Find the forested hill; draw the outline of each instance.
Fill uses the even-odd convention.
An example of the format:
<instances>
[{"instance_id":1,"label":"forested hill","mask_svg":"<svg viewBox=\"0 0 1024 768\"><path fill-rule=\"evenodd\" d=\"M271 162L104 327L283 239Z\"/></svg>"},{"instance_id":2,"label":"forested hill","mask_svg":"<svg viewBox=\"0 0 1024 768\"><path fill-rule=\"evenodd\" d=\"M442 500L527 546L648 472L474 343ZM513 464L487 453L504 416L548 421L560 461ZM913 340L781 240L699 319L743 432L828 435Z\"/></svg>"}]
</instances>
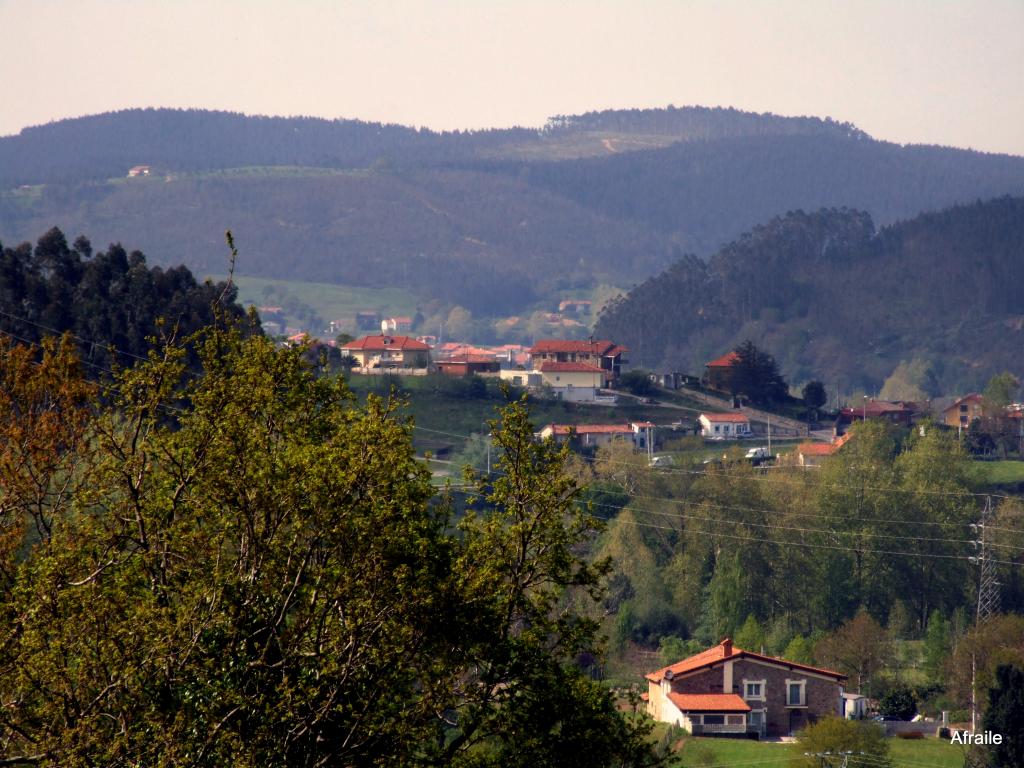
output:
<instances>
[{"instance_id":1,"label":"forested hill","mask_svg":"<svg viewBox=\"0 0 1024 768\"><path fill-rule=\"evenodd\" d=\"M662 137L653 143L759 135L863 135L850 125L806 117L793 118L716 108L689 107L679 109L617 110L551 118L544 127L445 132L357 120L329 120L307 117L267 117L208 110L134 109L58 121L25 129L15 136L0 137L0 188L20 184L93 180L122 176L130 166L144 163L163 173L255 166L279 165L343 169L366 168L378 163L420 164L504 155L561 158L650 146L621 141L610 150L599 138L620 135Z\"/></svg>"},{"instance_id":2,"label":"forested hill","mask_svg":"<svg viewBox=\"0 0 1024 768\"><path fill-rule=\"evenodd\" d=\"M220 306L220 319L241 319L245 311L236 303L236 287L227 284L199 283L186 267L164 268L147 266L145 255L139 251L128 252L119 244L111 244L106 251L94 252L90 241L81 235L70 245L61 230L54 228L38 239L34 247L26 243L14 248L0 245L0 336L21 343L39 344L45 337L69 333L76 339L87 376L94 377L116 365L126 367L145 357L151 346L150 338L183 338L216 322L215 307Z\"/></svg>"},{"instance_id":3,"label":"forested hill","mask_svg":"<svg viewBox=\"0 0 1024 768\"><path fill-rule=\"evenodd\" d=\"M255 117L195 110L134 110L54 123L0 139L0 239L9 244L32 239L55 225L70 233L88 233L99 242L123 240L143 249L157 265L184 264L203 274L224 272L223 229L232 228L244 245L243 275L379 287L402 287L424 302L434 299L468 308L477 318L527 314L602 285L633 286L690 252L704 259L748 229L788 210L844 207L865 210L880 225L932 210L1006 194L1024 195L1024 158L935 147L905 147L875 140L853 126L826 119L747 113L732 109L689 107L658 110L621 110L555 117L542 128L443 133L355 121ZM149 165L149 177L125 178L134 165Z\"/></svg>"},{"instance_id":4,"label":"forested hill","mask_svg":"<svg viewBox=\"0 0 1024 768\"><path fill-rule=\"evenodd\" d=\"M597 333L630 346L634 364L699 372L705 363L748 337L777 356L786 377L794 384L817 377L849 391L859 387L875 393L901 362L919 361L929 383L921 382L927 395L952 393L978 387L992 374L1004 369L1024 376L1024 291L1024 198L1005 197L919 216L878 230L867 213L838 209L790 212L754 229L715 254L708 263L689 256L642 284L608 308L598 322Z\"/></svg>"}]
</instances>

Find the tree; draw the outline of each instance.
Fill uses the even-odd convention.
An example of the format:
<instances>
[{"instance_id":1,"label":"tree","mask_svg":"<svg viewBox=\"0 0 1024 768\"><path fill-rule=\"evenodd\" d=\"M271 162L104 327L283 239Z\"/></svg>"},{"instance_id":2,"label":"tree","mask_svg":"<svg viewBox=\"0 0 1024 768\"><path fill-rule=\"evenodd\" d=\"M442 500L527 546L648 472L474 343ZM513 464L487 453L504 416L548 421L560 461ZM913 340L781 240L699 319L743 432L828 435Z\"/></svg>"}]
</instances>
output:
<instances>
[{"instance_id":1,"label":"tree","mask_svg":"<svg viewBox=\"0 0 1024 768\"><path fill-rule=\"evenodd\" d=\"M1006 406L1014 402L1020 387L1020 383L1014 375L1005 371L993 376L989 381L984 391L984 409L987 416L997 416L1002 414Z\"/></svg>"},{"instance_id":2,"label":"tree","mask_svg":"<svg viewBox=\"0 0 1024 768\"><path fill-rule=\"evenodd\" d=\"M820 640L815 647L815 655L819 662L825 666L847 674L856 685L858 691L865 695L870 695L873 679L884 667L891 654L889 635L868 612L862 609L856 616L833 633Z\"/></svg>"},{"instance_id":3,"label":"tree","mask_svg":"<svg viewBox=\"0 0 1024 768\"><path fill-rule=\"evenodd\" d=\"M1024 765L1024 739L1020 738L1024 731L1024 667L1012 665L1001 665L996 669L995 686L988 691L988 707L982 722L982 731L1003 734L1002 744L990 746L990 764L994 768L1008 768Z\"/></svg>"},{"instance_id":4,"label":"tree","mask_svg":"<svg viewBox=\"0 0 1024 768\"><path fill-rule=\"evenodd\" d=\"M756 347L751 341L747 340L734 349L738 358L731 365L730 386L732 394L748 398L751 402L761 405L784 400L788 395L788 386L780 374L774 358Z\"/></svg>"},{"instance_id":5,"label":"tree","mask_svg":"<svg viewBox=\"0 0 1024 768\"><path fill-rule=\"evenodd\" d=\"M926 360L919 358L915 358L909 362L901 361L890 376L885 380L879 394L881 399L886 400L921 402L938 392L938 386L932 368Z\"/></svg>"},{"instance_id":6,"label":"tree","mask_svg":"<svg viewBox=\"0 0 1024 768\"><path fill-rule=\"evenodd\" d=\"M588 743L600 745L600 764L644 765L649 753L644 723L619 715L610 693L588 679L574 663L577 654L597 649L595 621L572 607L598 597L603 566L583 561L578 549L595 531L595 520L575 502L576 485L561 475L565 451L534 444L524 405L514 405L495 435L502 452L501 478L488 487L481 478L481 505L453 534L445 501L436 499L428 468L413 456L410 423L398 414L398 402L371 396L359 407L341 379L314 375L299 350L277 349L271 341L217 326L192 339L203 368L192 376L182 346L171 346L118 376L85 419L60 440L53 486L71 497L49 494L41 502L48 523L42 535L20 535L0 599L0 756L5 762L51 765L189 765L522 764L535 752L538 766L582 760ZM41 393L53 404L67 366L53 364L39 384L16 393L15 418ZM72 386L67 411L80 402ZM3 470L20 477L21 463ZM3 504L14 499L4 482Z\"/></svg>"},{"instance_id":7,"label":"tree","mask_svg":"<svg viewBox=\"0 0 1024 768\"><path fill-rule=\"evenodd\" d=\"M760 624L753 614L749 614L744 623L735 634L734 641L738 647L758 653L762 652L765 641L764 632Z\"/></svg>"},{"instance_id":8,"label":"tree","mask_svg":"<svg viewBox=\"0 0 1024 768\"><path fill-rule=\"evenodd\" d=\"M924 640L924 666L931 679L937 681L941 679L942 668L951 649L951 633L950 622L946 620L939 610L935 609L929 618Z\"/></svg>"},{"instance_id":9,"label":"tree","mask_svg":"<svg viewBox=\"0 0 1024 768\"><path fill-rule=\"evenodd\" d=\"M891 766L888 744L885 739L884 730L877 724L867 721L846 720L835 717L828 717L806 728L798 734L799 749L804 755L799 764L814 768L818 768L822 763L821 755L826 752L833 754L848 752L856 753L858 757L884 768Z\"/></svg>"},{"instance_id":10,"label":"tree","mask_svg":"<svg viewBox=\"0 0 1024 768\"><path fill-rule=\"evenodd\" d=\"M825 405L828 399L824 384L821 381L813 380L804 385L802 392L802 397L806 408L813 414L812 418L816 420L818 410Z\"/></svg>"},{"instance_id":11,"label":"tree","mask_svg":"<svg viewBox=\"0 0 1024 768\"><path fill-rule=\"evenodd\" d=\"M898 685L887 692L879 701L879 712L884 715L892 716L902 720L909 720L917 713L917 708L913 693L906 685Z\"/></svg>"},{"instance_id":12,"label":"tree","mask_svg":"<svg viewBox=\"0 0 1024 768\"><path fill-rule=\"evenodd\" d=\"M984 694L985 690L998 687L997 671L1000 666L1009 665L1024 669L1024 616L1012 614L995 617L975 626L958 641L946 668L948 672L949 692L962 709L969 707L973 697L977 702L980 710L984 710L988 701ZM973 693L971 687L973 681L975 687Z\"/></svg>"},{"instance_id":13,"label":"tree","mask_svg":"<svg viewBox=\"0 0 1024 768\"><path fill-rule=\"evenodd\" d=\"M657 387L651 380L648 372L640 369L634 369L621 375L619 379L619 384L622 389L626 390L635 395L640 396L650 395L656 391Z\"/></svg>"}]
</instances>

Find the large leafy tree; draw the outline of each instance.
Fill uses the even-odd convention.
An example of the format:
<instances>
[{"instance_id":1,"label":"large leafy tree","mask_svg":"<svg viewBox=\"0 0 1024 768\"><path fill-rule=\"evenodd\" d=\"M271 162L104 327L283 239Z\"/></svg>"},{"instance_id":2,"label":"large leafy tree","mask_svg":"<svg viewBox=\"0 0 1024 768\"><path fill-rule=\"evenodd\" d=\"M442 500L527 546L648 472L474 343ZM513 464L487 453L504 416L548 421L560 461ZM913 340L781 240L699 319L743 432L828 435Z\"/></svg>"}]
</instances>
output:
<instances>
[{"instance_id":1,"label":"large leafy tree","mask_svg":"<svg viewBox=\"0 0 1024 768\"><path fill-rule=\"evenodd\" d=\"M565 453L533 443L525 408L515 405L495 434L504 455L501 478L482 491L481 506L453 535L446 504L437 502L427 468L412 455L410 424L397 414L395 401L371 397L360 408L339 379L314 376L300 350L281 350L265 339L214 327L190 342L203 368L193 376L182 347L170 347L120 375L83 419L81 389L64 384L74 364L52 350L33 385L12 390L12 413L46 411L35 402L58 403L54 428L27 419L32 438L61 461L45 469L45 494L32 485L3 485L6 579L0 607L0 744L3 761L47 766L468 764L572 765L571 756L599 765L640 765L647 759L643 728L621 717L609 696L572 664L575 654L595 649L595 623L583 611L603 570L580 559L578 547L593 533L593 519L575 504L575 484L561 475ZM4 433L5 446L26 444L16 417ZM33 504L43 507L46 526L28 526ZM21 465L3 465L5 476L20 477ZM584 745L601 744L596 764Z\"/></svg>"}]
</instances>

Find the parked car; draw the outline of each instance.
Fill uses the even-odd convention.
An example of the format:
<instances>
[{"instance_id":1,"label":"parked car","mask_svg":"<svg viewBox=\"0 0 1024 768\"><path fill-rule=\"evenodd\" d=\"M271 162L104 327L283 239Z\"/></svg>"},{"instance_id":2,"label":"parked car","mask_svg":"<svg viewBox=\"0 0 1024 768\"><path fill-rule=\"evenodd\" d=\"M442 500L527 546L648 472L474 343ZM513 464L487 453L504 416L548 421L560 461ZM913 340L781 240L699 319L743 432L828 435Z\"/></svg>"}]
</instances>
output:
<instances>
[{"instance_id":1,"label":"parked car","mask_svg":"<svg viewBox=\"0 0 1024 768\"><path fill-rule=\"evenodd\" d=\"M746 453L745 458L749 460L759 460L772 458L769 449L765 446L759 446L748 449Z\"/></svg>"}]
</instances>

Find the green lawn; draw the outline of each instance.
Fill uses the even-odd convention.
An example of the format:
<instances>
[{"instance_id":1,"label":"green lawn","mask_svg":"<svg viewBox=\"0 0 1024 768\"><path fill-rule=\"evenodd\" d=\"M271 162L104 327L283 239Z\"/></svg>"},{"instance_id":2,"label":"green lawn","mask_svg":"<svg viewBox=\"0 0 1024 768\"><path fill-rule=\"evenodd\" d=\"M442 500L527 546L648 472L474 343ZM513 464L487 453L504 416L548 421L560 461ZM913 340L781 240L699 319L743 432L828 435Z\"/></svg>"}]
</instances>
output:
<instances>
[{"instance_id":1,"label":"green lawn","mask_svg":"<svg viewBox=\"0 0 1024 768\"><path fill-rule=\"evenodd\" d=\"M800 751L799 746L791 743L764 742L730 739L687 738L678 753L684 766L715 766L745 768L754 768L761 765L787 767L787 758L799 757ZM889 741L890 757L895 768L961 768L964 760L963 747L935 738L928 738L921 740L906 740L892 737ZM658 727L653 735L658 738L664 733L664 728Z\"/></svg>"},{"instance_id":2,"label":"green lawn","mask_svg":"<svg viewBox=\"0 0 1024 768\"><path fill-rule=\"evenodd\" d=\"M1012 484L1024 482L1024 461L1005 460L1001 461L977 462L976 465L985 482L991 485Z\"/></svg>"}]
</instances>

